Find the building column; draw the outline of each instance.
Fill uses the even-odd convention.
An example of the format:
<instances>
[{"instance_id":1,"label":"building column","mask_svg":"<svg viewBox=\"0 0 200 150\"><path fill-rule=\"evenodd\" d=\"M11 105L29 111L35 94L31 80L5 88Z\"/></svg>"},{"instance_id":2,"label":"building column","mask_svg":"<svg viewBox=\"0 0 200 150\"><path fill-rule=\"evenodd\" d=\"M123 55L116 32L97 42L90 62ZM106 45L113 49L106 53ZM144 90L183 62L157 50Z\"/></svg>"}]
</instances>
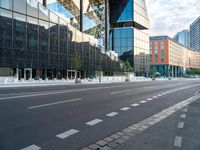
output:
<instances>
[{"instance_id":1,"label":"building column","mask_svg":"<svg viewBox=\"0 0 200 150\"><path fill-rule=\"evenodd\" d=\"M19 68L16 68L16 77L18 81L19 79Z\"/></svg>"},{"instance_id":2,"label":"building column","mask_svg":"<svg viewBox=\"0 0 200 150\"><path fill-rule=\"evenodd\" d=\"M43 6L45 6L46 8L47 4L47 0L43 0Z\"/></svg>"},{"instance_id":3,"label":"building column","mask_svg":"<svg viewBox=\"0 0 200 150\"><path fill-rule=\"evenodd\" d=\"M109 30L108 28L108 24L109 16L108 18L109 14L108 16L109 12L109 7L108 0L105 0L105 50L108 50L108 34Z\"/></svg>"},{"instance_id":4,"label":"building column","mask_svg":"<svg viewBox=\"0 0 200 150\"><path fill-rule=\"evenodd\" d=\"M80 31L83 32L83 0L80 0Z\"/></svg>"}]
</instances>

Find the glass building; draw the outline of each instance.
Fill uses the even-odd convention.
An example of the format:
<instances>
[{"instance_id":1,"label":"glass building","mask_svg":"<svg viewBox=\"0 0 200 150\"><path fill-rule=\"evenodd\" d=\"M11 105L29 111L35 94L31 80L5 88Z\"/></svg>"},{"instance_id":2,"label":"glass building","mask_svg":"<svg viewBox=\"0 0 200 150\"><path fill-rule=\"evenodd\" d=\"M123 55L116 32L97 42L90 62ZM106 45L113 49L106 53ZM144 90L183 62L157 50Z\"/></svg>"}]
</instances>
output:
<instances>
[{"instance_id":1,"label":"glass building","mask_svg":"<svg viewBox=\"0 0 200 150\"><path fill-rule=\"evenodd\" d=\"M179 32L174 36L174 38L172 39L176 40L176 41L184 46L189 48L190 46L190 31L188 30L183 30Z\"/></svg>"},{"instance_id":2,"label":"glass building","mask_svg":"<svg viewBox=\"0 0 200 150\"><path fill-rule=\"evenodd\" d=\"M19 79L24 78L25 80L32 78L36 79L75 78L75 72L78 71L78 77L83 78L92 78L101 75L113 75L116 73L123 72L122 61L128 60L132 65L136 71L143 73L147 72L147 68L148 40L149 42L148 33L149 23L144 0L125 0L116 2L112 0L0 0L0 76L13 76ZM114 52L118 53L119 57Z\"/></svg>"},{"instance_id":3,"label":"glass building","mask_svg":"<svg viewBox=\"0 0 200 150\"><path fill-rule=\"evenodd\" d=\"M137 75L147 75L149 71L149 31L148 33L149 25L149 21L146 7L145 0L129 0L117 1L111 0L109 1L110 7L110 38L109 36L110 42L110 48L119 54L119 58L124 61L128 61L132 66L134 70Z\"/></svg>"},{"instance_id":4,"label":"glass building","mask_svg":"<svg viewBox=\"0 0 200 150\"><path fill-rule=\"evenodd\" d=\"M200 17L198 17L190 26L190 47L199 51L200 51Z\"/></svg>"}]
</instances>

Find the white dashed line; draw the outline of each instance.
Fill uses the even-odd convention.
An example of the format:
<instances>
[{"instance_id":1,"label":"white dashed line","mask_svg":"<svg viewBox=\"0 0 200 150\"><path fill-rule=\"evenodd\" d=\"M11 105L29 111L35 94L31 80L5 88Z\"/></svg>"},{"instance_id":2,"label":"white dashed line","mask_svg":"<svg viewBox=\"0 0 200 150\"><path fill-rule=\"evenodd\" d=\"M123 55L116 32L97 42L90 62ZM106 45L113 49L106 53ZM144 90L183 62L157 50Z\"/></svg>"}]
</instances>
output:
<instances>
[{"instance_id":1,"label":"white dashed line","mask_svg":"<svg viewBox=\"0 0 200 150\"><path fill-rule=\"evenodd\" d=\"M136 104L132 104L131 106L136 107L140 105L141 104L134 103Z\"/></svg>"},{"instance_id":2,"label":"white dashed line","mask_svg":"<svg viewBox=\"0 0 200 150\"><path fill-rule=\"evenodd\" d=\"M95 119L93 120L88 122L85 124L92 126L97 124L103 121L104 120L99 119Z\"/></svg>"},{"instance_id":3,"label":"white dashed line","mask_svg":"<svg viewBox=\"0 0 200 150\"><path fill-rule=\"evenodd\" d=\"M148 101L140 101L140 103L146 103Z\"/></svg>"},{"instance_id":4,"label":"white dashed line","mask_svg":"<svg viewBox=\"0 0 200 150\"><path fill-rule=\"evenodd\" d=\"M153 96L153 98L159 98L157 96Z\"/></svg>"},{"instance_id":5,"label":"white dashed line","mask_svg":"<svg viewBox=\"0 0 200 150\"><path fill-rule=\"evenodd\" d=\"M184 122L179 122L178 124L178 128L183 128L184 126Z\"/></svg>"},{"instance_id":6,"label":"white dashed line","mask_svg":"<svg viewBox=\"0 0 200 150\"><path fill-rule=\"evenodd\" d=\"M161 97L162 95L163 94L158 94L158 97Z\"/></svg>"},{"instance_id":7,"label":"white dashed line","mask_svg":"<svg viewBox=\"0 0 200 150\"><path fill-rule=\"evenodd\" d=\"M67 131L57 135L55 136L62 139L64 139L70 136L79 132L80 131L73 129L71 129Z\"/></svg>"},{"instance_id":8,"label":"white dashed line","mask_svg":"<svg viewBox=\"0 0 200 150\"><path fill-rule=\"evenodd\" d=\"M125 108L121 108L120 110L125 111L129 110L131 108L127 107L123 107Z\"/></svg>"},{"instance_id":9,"label":"white dashed line","mask_svg":"<svg viewBox=\"0 0 200 150\"><path fill-rule=\"evenodd\" d=\"M120 113L115 112L111 112L111 113L105 115L108 117L113 117L119 114Z\"/></svg>"},{"instance_id":10,"label":"white dashed line","mask_svg":"<svg viewBox=\"0 0 200 150\"><path fill-rule=\"evenodd\" d=\"M182 147L182 137L178 136L176 136L174 140L174 146L177 147Z\"/></svg>"},{"instance_id":11,"label":"white dashed line","mask_svg":"<svg viewBox=\"0 0 200 150\"><path fill-rule=\"evenodd\" d=\"M67 103L71 102L78 101L82 100L82 98L76 98L78 99L74 99L63 101L62 101L51 103L40 105L29 107L28 108L28 109L32 109L44 107L55 105L62 104L63 103Z\"/></svg>"},{"instance_id":12,"label":"white dashed line","mask_svg":"<svg viewBox=\"0 0 200 150\"><path fill-rule=\"evenodd\" d=\"M188 112L188 109L186 107L184 110L183 108L183 112Z\"/></svg>"},{"instance_id":13,"label":"white dashed line","mask_svg":"<svg viewBox=\"0 0 200 150\"><path fill-rule=\"evenodd\" d=\"M180 118L181 117L182 118L186 118L186 114L181 114Z\"/></svg>"},{"instance_id":14,"label":"white dashed line","mask_svg":"<svg viewBox=\"0 0 200 150\"><path fill-rule=\"evenodd\" d=\"M148 98L147 101L149 101L154 100L152 98Z\"/></svg>"},{"instance_id":15,"label":"white dashed line","mask_svg":"<svg viewBox=\"0 0 200 150\"><path fill-rule=\"evenodd\" d=\"M40 150L41 148L35 145L30 145L32 146L29 146L25 148L21 149L22 150Z\"/></svg>"}]
</instances>

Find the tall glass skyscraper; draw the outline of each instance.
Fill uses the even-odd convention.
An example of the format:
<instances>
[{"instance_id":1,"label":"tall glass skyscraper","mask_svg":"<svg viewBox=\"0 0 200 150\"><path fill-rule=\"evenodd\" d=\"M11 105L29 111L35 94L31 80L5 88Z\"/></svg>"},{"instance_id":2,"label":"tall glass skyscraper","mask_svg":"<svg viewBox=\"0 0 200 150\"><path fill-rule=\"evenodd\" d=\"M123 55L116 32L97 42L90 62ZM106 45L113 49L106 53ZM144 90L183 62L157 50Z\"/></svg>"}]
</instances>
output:
<instances>
[{"instance_id":1,"label":"tall glass skyscraper","mask_svg":"<svg viewBox=\"0 0 200 150\"><path fill-rule=\"evenodd\" d=\"M125 0L119 1L111 0L109 1L110 7L110 48L115 51L119 54L119 58L124 61L129 61L133 68L135 72L141 75L146 75L149 71L149 62L148 64L149 56L149 35L148 31L149 27L149 20L146 7L145 0Z\"/></svg>"},{"instance_id":2,"label":"tall glass skyscraper","mask_svg":"<svg viewBox=\"0 0 200 150\"><path fill-rule=\"evenodd\" d=\"M184 46L189 48L190 46L190 31L188 30L183 30L179 32L174 36L174 38L172 39L176 40L176 41Z\"/></svg>"},{"instance_id":3,"label":"tall glass skyscraper","mask_svg":"<svg viewBox=\"0 0 200 150\"><path fill-rule=\"evenodd\" d=\"M70 78L74 76L74 71L77 69L81 78L98 76L96 74L112 75L119 72L123 72L121 61L128 60L132 65L136 71L140 71L146 74L148 47L148 33L145 32L149 27L149 23L144 0L125 0L116 2L113 0L0 0L0 72L0 76L14 76L26 79L33 78L37 79L42 78ZM109 51L109 48L119 54L119 59L115 53ZM79 59L78 65L73 61ZM120 45L117 45L117 40L119 41Z\"/></svg>"},{"instance_id":4,"label":"tall glass skyscraper","mask_svg":"<svg viewBox=\"0 0 200 150\"><path fill-rule=\"evenodd\" d=\"M200 17L198 17L190 26L190 44L191 48L195 49L199 51L200 51Z\"/></svg>"}]
</instances>

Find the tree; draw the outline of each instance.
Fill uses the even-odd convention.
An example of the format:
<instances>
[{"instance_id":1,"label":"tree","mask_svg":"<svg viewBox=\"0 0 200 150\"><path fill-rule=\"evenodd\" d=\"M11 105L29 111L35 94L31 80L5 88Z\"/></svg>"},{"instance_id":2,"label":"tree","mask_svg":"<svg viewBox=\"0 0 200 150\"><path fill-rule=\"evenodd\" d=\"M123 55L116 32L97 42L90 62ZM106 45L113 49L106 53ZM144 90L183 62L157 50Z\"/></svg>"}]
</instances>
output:
<instances>
[{"instance_id":1,"label":"tree","mask_svg":"<svg viewBox=\"0 0 200 150\"><path fill-rule=\"evenodd\" d=\"M128 61L127 60L123 63L123 67L124 71L127 71L128 72L132 70L132 67Z\"/></svg>"},{"instance_id":2,"label":"tree","mask_svg":"<svg viewBox=\"0 0 200 150\"><path fill-rule=\"evenodd\" d=\"M156 70L157 69L154 68L150 69L150 75L153 77L157 76L156 75Z\"/></svg>"},{"instance_id":3,"label":"tree","mask_svg":"<svg viewBox=\"0 0 200 150\"><path fill-rule=\"evenodd\" d=\"M81 62L81 58L80 51L76 51L74 55L74 58L73 56L71 60L73 67L74 65L75 71L75 80L77 80L77 72L80 68Z\"/></svg>"}]
</instances>

